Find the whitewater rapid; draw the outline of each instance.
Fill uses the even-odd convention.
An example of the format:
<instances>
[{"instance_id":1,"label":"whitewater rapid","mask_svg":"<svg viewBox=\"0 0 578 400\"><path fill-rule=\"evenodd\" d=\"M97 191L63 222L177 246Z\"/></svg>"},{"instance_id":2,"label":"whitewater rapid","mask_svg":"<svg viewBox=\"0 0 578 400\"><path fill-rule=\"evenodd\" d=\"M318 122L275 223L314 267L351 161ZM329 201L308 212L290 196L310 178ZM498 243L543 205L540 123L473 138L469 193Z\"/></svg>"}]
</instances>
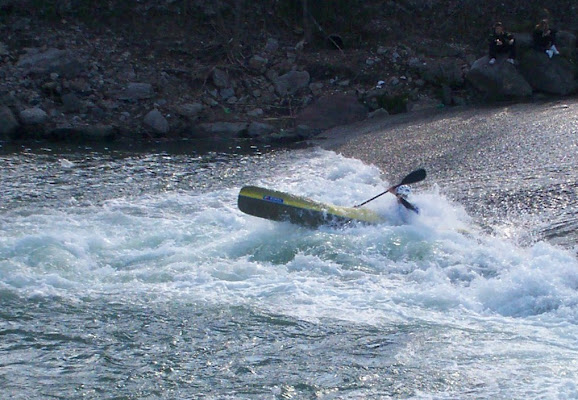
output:
<instances>
[{"instance_id":1,"label":"whitewater rapid","mask_svg":"<svg viewBox=\"0 0 578 400\"><path fill-rule=\"evenodd\" d=\"M117 342L129 345L145 310L168 320L145 340L155 361L179 359L180 373L203 377L198 385L159 376L161 389L170 383L171 394L186 397L204 394L209 398L256 398L287 397L308 398L318 391L328 398L578 398L578 261L572 251L538 240L528 244L524 225L489 230L481 229L461 205L447 198L435 181L415 186L411 201L421 209L420 216L405 216L391 195L367 204L390 221L376 226L356 225L341 229L326 227L313 230L245 215L236 208L237 193L244 184L254 184L344 206L360 203L398 182L376 167L320 148L246 156L131 155L34 153L3 156L6 197L0 216L0 336L5 339L0 348L0 382L14 398L24 398L29 389L39 397L54 386L64 394L82 393L79 383L90 367L94 378L106 370L113 378L127 382L123 389L101 388L98 379L89 379L87 386L106 397L148 386L146 374L126 378L128 361L116 360L111 367L101 356L76 366L72 373L54 373L48 380L44 366L29 359L17 365L31 369L26 383L15 378L14 355L22 351L40 357L51 349L24 344L42 329L33 321L41 315L53 333L75 330L72 340L65 335L57 351L73 353L87 341L94 354ZM280 359L289 350L292 361L305 367L287 376L263 354L276 351ZM202 356L188 353L187 336L196 332L214 336ZM225 359L236 360L251 371L245 379L236 369L214 370L209 363L226 364ZM219 373L251 381L254 392L239 383L217 383ZM113 336L106 314L111 305L122 317ZM235 322L235 329L210 327L213 317ZM273 335L260 351L249 344L262 336ZM166 334L180 338L167 348L158 349ZM339 377L338 365L346 367L352 381ZM214 344L228 341L237 345L212 350ZM296 336L314 337L318 339L294 343ZM34 388L47 380L47 391ZM174 321L193 321L185 328ZM358 350L365 356L351 361ZM128 350L127 360L138 356Z\"/></svg>"}]
</instances>

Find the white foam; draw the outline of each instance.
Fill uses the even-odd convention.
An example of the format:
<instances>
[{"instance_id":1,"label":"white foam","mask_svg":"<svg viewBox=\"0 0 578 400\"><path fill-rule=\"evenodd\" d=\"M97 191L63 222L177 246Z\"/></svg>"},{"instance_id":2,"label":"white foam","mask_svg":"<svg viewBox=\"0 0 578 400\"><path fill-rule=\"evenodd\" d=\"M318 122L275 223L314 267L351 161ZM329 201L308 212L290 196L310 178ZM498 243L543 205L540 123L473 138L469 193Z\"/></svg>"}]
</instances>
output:
<instances>
[{"instance_id":1,"label":"white foam","mask_svg":"<svg viewBox=\"0 0 578 400\"><path fill-rule=\"evenodd\" d=\"M268 221L243 214L235 206L240 185L255 184L349 207L384 191L391 183L382 179L380 170L326 151L316 150L271 156L261 171L257 162L250 164L255 178L232 187L213 185L214 189L132 193L97 203L71 202L61 208L39 207L0 214L0 298L60 296L72 302L95 296L130 302L145 299L174 305L201 302L227 306L244 306L315 322L328 318L411 332L392 354L396 364L414 371L443 371L443 378L454 377L457 382L467 382L486 397L505 398L533 387L535 397L552 398L576 398L578 340L578 263L574 254L543 242L523 247L513 240L525 226L512 226L491 236L478 229L461 206L445 198L441 189L415 190L411 199L421 210L419 217L400 209L394 197L387 194L365 206L382 214L391 222L375 226L354 226L344 229L306 229L291 224ZM416 393L416 398L460 398L459 388L455 393L449 388L439 393Z\"/></svg>"},{"instance_id":2,"label":"white foam","mask_svg":"<svg viewBox=\"0 0 578 400\"><path fill-rule=\"evenodd\" d=\"M503 238L487 236L477 230L461 206L448 201L435 186L429 191L415 190L411 201L422 210L419 216L403 214L393 196L385 195L366 205L386 216L392 222L379 226L356 226L342 230L327 228L311 230L284 223L266 221L243 214L236 207L237 186L195 193L179 191L111 199L99 205L69 204L66 211L41 209L31 213L4 216L0 240L0 282L17 292L47 292L74 297L86 292L111 290L136 296L142 291L213 302L239 303L254 302L265 308L306 318L346 318L367 323L382 321L398 322L409 316L439 320L464 312L472 316L488 316L547 319L552 323L577 323L578 268L575 257L561 249L541 243L525 249ZM251 183L310 197L317 200L350 206L361 202L386 189L391 183L382 180L378 168L328 152L316 150L305 154L293 153L285 161L281 156L274 170Z\"/></svg>"}]
</instances>

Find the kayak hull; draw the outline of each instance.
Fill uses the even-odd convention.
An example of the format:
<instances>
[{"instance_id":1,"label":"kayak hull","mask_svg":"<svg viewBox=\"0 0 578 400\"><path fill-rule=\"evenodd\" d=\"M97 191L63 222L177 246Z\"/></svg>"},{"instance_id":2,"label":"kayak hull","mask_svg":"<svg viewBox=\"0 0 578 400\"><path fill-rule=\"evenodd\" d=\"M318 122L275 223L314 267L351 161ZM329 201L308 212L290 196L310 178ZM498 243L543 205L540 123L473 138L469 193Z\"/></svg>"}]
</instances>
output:
<instances>
[{"instance_id":1,"label":"kayak hull","mask_svg":"<svg viewBox=\"0 0 578 400\"><path fill-rule=\"evenodd\" d=\"M258 217L276 221L288 221L295 224L308 227L318 227L324 225L341 226L353 223L375 224L383 222L383 218L372 210L359 208L345 207L322 203L303 197L254 186L246 186L241 189L238 198L238 207L244 213Z\"/></svg>"}]
</instances>

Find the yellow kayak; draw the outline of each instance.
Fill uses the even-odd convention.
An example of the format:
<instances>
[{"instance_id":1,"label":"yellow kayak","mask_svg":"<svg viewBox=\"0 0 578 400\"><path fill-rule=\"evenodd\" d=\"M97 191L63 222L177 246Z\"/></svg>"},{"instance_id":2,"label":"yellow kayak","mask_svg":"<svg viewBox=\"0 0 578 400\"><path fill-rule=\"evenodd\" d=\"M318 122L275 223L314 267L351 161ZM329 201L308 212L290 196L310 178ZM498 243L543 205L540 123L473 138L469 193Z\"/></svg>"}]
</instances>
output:
<instances>
[{"instance_id":1,"label":"yellow kayak","mask_svg":"<svg viewBox=\"0 0 578 400\"><path fill-rule=\"evenodd\" d=\"M345 207L322 203L303 197L253 186L246 186L241 189L238 198L238 207L244 213L258 217L278 221L288 221L295 224L310 227L317 227L323 225L345 225L352 222L359 222L367 224L374 224L383 222L384 218L372 210L359 208Z\"/></svg>"}]
</instances>

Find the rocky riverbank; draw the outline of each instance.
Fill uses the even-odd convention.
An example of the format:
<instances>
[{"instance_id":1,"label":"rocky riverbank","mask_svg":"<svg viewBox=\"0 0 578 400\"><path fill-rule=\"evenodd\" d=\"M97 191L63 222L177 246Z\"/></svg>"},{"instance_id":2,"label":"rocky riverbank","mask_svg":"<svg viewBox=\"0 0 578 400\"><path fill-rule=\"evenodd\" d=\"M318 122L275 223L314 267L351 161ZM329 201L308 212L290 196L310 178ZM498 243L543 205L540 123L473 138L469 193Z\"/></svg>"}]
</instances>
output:
<instances>
[{"instance_id":1,"label":"rocky riverbank","mask_svg":"<svg viewBox=\"0 0 578 400\"><path fill-rule=\"evenodd\" d=\"M528 33L518 33L521 55L517 67L503 62L491 67L484 58L485 43L476 46L456 41L407 37L405 41L378 38L362 46L354 47L339 35L326 35L326 44L313 46L300 39L300 34L261 34L245 45L232 49L213 37L187 37L182 31L170 27L170 17L148 34L145 27L156 23L152 20L142 25L140 31L120 30L110 26L95 26L74 18L38 19L17 12L0 14L0 140L109 141L126 141L222 138L250 138L266 142L290 142L305 139L330 128L374 117L419 110L469 104L498 99L527 99L544 94L566 96L576 93L576 35L570 31L561 31L560 47L562 55L552 60L531 50Z\"/></svg>"}]
</instances>

